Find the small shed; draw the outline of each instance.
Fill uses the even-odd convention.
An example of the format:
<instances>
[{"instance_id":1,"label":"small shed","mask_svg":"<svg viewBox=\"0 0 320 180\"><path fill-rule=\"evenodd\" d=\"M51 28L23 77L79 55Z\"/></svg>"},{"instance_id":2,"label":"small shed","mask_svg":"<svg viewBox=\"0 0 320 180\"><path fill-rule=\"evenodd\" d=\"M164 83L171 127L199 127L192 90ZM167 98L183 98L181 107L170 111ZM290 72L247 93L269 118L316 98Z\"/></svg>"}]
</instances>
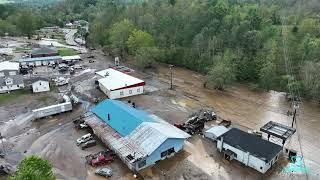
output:
<instances>
[{"instance_id":1,"label":"small shed","mask_svg":"<svg viewBox=\"0 0 320 180\"><path fill-rule=\"evenodd\" d=\"M215 141L218 137L227 132L229 129L224 126L214 126L210 128L204 132L204 135L205 137Z\"/></svg>"},{"instance_id":2,"label":"small shed","mask_svg":"<svg viewBox=\"0 0 320 180\"><path fill-rule=\"evenodd\" d=\"M44 78L35 78L33 79L32 80L32 87L33 93L37 93L50 91L50 84L48 80Z\"/></svg>"}]
</instances>

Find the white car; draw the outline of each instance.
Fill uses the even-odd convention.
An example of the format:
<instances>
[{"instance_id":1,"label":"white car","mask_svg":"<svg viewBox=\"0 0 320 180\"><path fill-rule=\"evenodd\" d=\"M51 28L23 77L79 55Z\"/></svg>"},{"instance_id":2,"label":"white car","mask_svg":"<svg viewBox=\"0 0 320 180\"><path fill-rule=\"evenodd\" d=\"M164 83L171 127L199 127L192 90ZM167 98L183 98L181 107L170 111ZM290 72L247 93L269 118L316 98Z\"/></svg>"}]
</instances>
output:
<instances>
[{"instance_id":1,"label":"white car","mask_svg":"<svg viewBox=\"0 0 320 180\"><path fill-rule=\"evenodd\" d=\"M93 137L91 133L87 133L89 134L84 135L76 140L76 144L79 146L81 144L93 139Z\"/></svg>"},{"instance_id":2,"label":"white car","mask_svg":"<svg viewBox=\"0 0 320 180\"><path fill-rule=\"evenodd\" d=\"M75 64L74 69L82 69L84 68L80 65L76 65Z\"/></svg>"},{"instance_id":3,"label":"white car","mask_svg":"<svg viewBox=\"0 0 320 180\"><path fill-rule=\"evenodd\" d=\"M88 126L85 122L83 124L82 122L79 126L81 130L82 129L89 127Z\"/></svg>"},{"instance_id":4,"label":"white car","mask_svg":"<svg viewBox=\"0 0 320 180\"><path fill-rule=\"evenodd\" d=\"M105 177L111 177L113 174L112 170L108 168L100 168L96 170L95 173L97 175Z\"/></svg>"}]
</instances>

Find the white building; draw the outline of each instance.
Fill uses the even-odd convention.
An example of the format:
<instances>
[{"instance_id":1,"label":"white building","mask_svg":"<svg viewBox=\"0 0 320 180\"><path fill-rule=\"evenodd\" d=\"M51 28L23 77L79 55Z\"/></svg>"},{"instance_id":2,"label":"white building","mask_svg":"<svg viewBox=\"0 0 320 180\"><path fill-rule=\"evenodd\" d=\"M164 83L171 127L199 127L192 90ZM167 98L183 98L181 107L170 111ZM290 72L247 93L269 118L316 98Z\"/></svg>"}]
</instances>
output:
<instances>
[{"instance_id":1,"label":"white building","mask_svg":"<svg viewBox=\"0 0 320 180\"><path fill-rule=\"evenodd\" d=\"M47 57L43 57L31 58L20 59L17 61L21 64L19 65L25 66L23 65L32 66L46 66L50 64L57 64L61 63L62 60L61 56L51 56Z\"/></svg>"},{"instance_id":2,"label":"white building","mask_svg":"<svg viewBox=\"0 0 320 180\"><path fill-rule=\"evenodd\" d=\"M115 70L111 68L101 71L95 73L99 75L103 78L98 80L101 91L105 93L110 99L115 99L132 96L140 94L142 94L144 90L145 83L144 81L116 70Z\"/></svg>"},{"instance_id":3,"label":"white building","mask_svg":"<svg viewBox=\"0 0 320 180\"><path fill-rule=\"evenodd\" d=\"M3 93L24 88L23 76L19 75L19 63L18 63L6 61L0 63L0 93Z\"/></svg>"},{"instance_id":4,"label":"white building","mask_svg":"<svg viewBox=\"0 0 320 180\"><path fill-rule=\"evenodd\" d=\"M210 128L204 132L204 135L205 137L215 141L218 137L227 132L229 129L224 126L214 126Z\"/></svg>"},{"instance_id":5,"label":"white building","mask_svg":"<svg viewBox=\"0 0 320 180\"><path fill-rule=\"evenodd\" d=\"M19 73L19 68L20 70L19 63L15 62L3 61L5 62L0 62L0 77L11 76L18 75Z\"/></svg>"},{"instance_id":6,"label":"white building","mask_svg":"<svg viewBox=\"0 0 320 180\"><path fill-rule=\"evenodd\" d=\"M233 159L235 159L243 164L252 168L262 173L264 173L277 161L279 156L282 151L282 147L281 146L260 138L254 135L240 130L236 128L232 128L232 129L228 131L222 135L217 139L217 147L219 151L224 153L224 158L231 161Z\"/></svg>"},{"instance_id":7,"label":"white building","mask_svg":"<svg viewBox=\"0 0 320 180\"><path fill-rule=\"evenodd\" d=\"M62 62L74 62L82 60L80 59L82 58L78 55L73 55L75 56L62 56L61 59L62 57Z\"/></svg>"},{"instance_id":8,"label":"white building","mask_svg":"<svg viewBox=\"0 0 320 180\"><path fill-rule=\"evenodd\" d=\"M43 78L35 78L32 82L32 87L33 93L45 92L50 91L50 84L48 80Z\"/></svg>"}]
</instances>

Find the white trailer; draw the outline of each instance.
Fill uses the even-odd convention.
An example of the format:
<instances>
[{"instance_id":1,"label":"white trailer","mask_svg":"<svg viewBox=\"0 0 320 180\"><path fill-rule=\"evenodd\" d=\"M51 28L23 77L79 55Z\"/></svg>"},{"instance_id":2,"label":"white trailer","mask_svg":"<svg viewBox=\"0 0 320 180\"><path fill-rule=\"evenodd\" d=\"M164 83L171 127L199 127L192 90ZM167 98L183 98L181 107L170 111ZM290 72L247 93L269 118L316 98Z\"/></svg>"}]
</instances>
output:
<instances>
[{"instance_id":1,"label":"white trailer","mask_svg":"<svg viewBox=\"0 0 320 180\"><path fill-rule=\"evenodd\" d=\"M34 119L37 119L50 116L53 115L65 112L72 111L72 104L69 100L69 102L67 102L59 104L49 106L33 110L32 112L34 116Z\"/></svg>"}]
</instances>

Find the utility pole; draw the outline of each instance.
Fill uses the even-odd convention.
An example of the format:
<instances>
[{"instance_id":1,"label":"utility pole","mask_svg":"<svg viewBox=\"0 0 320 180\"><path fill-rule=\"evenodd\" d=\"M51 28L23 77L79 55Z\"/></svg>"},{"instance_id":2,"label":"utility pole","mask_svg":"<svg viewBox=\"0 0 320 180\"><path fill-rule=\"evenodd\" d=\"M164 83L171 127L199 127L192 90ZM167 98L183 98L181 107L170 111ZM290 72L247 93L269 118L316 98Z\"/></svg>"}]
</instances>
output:
<instances>
[{"instance_id":1,"label":"utility pole","mask_svg":"<svg viewBox=\"0 0 320 180\"><path fill-rule=\"evenodd\" d=\"M293 106L294 110L292 122L292 128L296 119L296 116L297 110L299 107L298 103L294 101L293 105L294 104Z\"/></svg>"},{"instance_id":2,"label":"utility pole","mask_svg":"<svg viewBox=\"0 0 320 180\"><path fill-rule=\"evenodd\" d=\"M169 65L171 77L170 75L171 78L170 89L171 90L173 90L173 69L174 65Z\"/></svg>"}]
</instances>

